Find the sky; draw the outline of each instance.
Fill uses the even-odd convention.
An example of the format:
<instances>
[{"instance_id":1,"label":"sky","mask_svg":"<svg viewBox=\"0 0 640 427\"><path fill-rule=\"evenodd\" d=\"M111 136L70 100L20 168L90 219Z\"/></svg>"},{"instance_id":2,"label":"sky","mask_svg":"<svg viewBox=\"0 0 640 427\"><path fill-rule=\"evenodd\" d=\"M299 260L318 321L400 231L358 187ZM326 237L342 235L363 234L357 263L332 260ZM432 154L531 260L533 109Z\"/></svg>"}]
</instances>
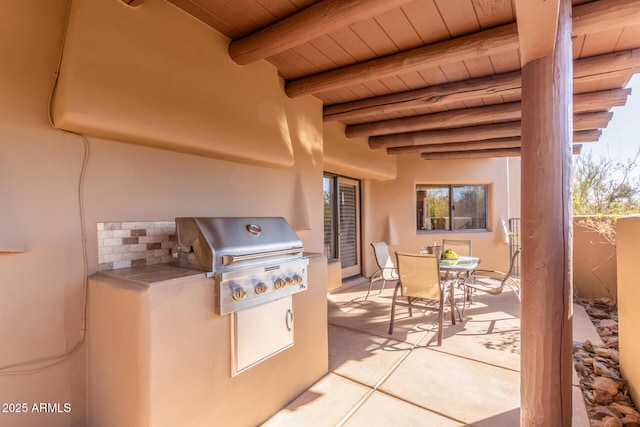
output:
<instances>
[{"instance_id":1,"label":"sky","mask_svg":"<svg viewBox=\"0 0 640 427\"><path fill-rule=\"evenodd\" d=\"M635 74L626 86L632 88L632 93L628 96L625 106L612 108L613 116L608 126L604 129L599 141L590 143L583 143L582 149L582 153L591 152L594 160L602 156L609 157L624 163L630 158L634 156L640 146L640 74Z\"/></svg>"}]
</instances>

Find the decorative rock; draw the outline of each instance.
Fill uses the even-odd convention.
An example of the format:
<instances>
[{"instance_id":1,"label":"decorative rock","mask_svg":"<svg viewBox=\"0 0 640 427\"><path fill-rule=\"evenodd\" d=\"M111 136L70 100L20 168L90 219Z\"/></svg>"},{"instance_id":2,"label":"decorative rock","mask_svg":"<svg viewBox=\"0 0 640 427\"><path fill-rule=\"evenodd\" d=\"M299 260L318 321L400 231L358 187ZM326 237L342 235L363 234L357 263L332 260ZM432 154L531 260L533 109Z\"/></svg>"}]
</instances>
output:
<instances>
[{"instance_id":1,"label":"decorative rock","mask_svg":"<svg viewBox=\"0 0 640 427\"><path fill-rule=\"evenodd\" d=\"M582 347L585 351L590 352L588 353L594 352L594 348L592 344L589 340L587 340L583 343Z\"/></svg>"},{"instance_id":2,"label":"decorative rock","mask_svg":"<svg viewBox=\"0 0 640 427\"><path fill-rule=\"evenodd\" d=\"M595 354L602 357L608 358L617 363L619 363L619 353L617 350L609 348L598 347L598 348L593 349L595 350Z\"/></svg>"},{"instance_id":3,"label":"decorative rock","mask_svg":"<svg viewBox=\"0 0 640 427\"><path fill-rule=\"evenodd\" d=\"M612 330L617 330L618 326L616 321L612 320L609 318L602 320L599 325L600 328Z\"/></svg>"},{"instance_id":4,"label":"decorative rock","mask_svg":"<svg viewBox=\"0 0 640 427\"><path fill-rule=\"evenodd\" d=\"M632 404L631 399L627 395L620 393L619 393L614 397L614 401L627 406L631 406Z\"/></svg>"},{"instance_id":5,"label":"decorative rock","mask_svg":"<svg viewBox=\"0 0 640 427\"><path fill-rule=\"evenodd\" d=\"M618 403L613 403L608 407L613 410L618 410L618 411L626 416L632 416L635 418L640 418L640 413L634 409L628 406L623 405Z\"/></svg>"},{"instance_id":6,"label":"decorative rock","mask_svg":"<svg viewBox=\"0 0 640 427\"><path fill-rule=\"evenodd\" d=\"M612 412L608 407L604 406L599 406L597 407L596 407L595 411L592 416L594 419L601 420L605 417L608 416L616 417L617 415Z\"/></svg>"},{"instance_id":7,"label":"decorative rock","mask_svg":"<svg viewBox=\"0 0 640 427\"><path fill-rule=\"evenodd\" d=\"M604 363L594 360L593 364L594 372L595 375L605 376L611 378L615 378L615 375L612 370L609 369Z\"/></svg>"},{"instance_id":8,"label":"decorative rock","mask_svg":"<svg viewBox=\"0 0 640 427\"><path fill-rule=\"evenodd\" d=\"M614 301L607 298L592 300L576 298L574 302L581 304L585 309L604 344L595 348L591 342L577 343L573 344L574 360L574 366L579 378L589 417L590 427L640 427L640 414L634 407L633 403L628 395L629 391L627 383L621 377L619 366L618 318Z\"/></svg>"},{"instance_id":9,"label":"decorative rock","mask_svg":"<svg viewBox=\"0 0 640 427\"><path fill-rule=\"evenodd\" d=\"M588 307L586 310L589 316L595 319L608 319L609 315L601 309L593 307Z\"/></svg>"},{"instance_id":10,"label":"decorative rock","mask_svg":"<svg viewBox=\"0 0 640 427\"><path fill-rule=\"evenodd\" d=\"M591 385L594 390L599 390L607 392L612 398L618 393L620 383L610 378L604 377L596 377L593 381Z\"/></svg>"},{"instance_id":11,"label":"decorative rock","mask_svg":"<svg viewBox=\"0 0 640 427\"><path fill-rule=\"evenodd\" d=\"M609 416L602 419L602 426L605 427L623 427L623 423L622 422L619 418Z\"/></svg>"},{"instance_id":12,"label":"decorative rock","mask_svg":"<svg viewBox=\"0 0 640 427\"><path fill-rule=\"evenodd\" d=\"M593 395L595 403L602 405L612 403L613 401L613 397L611 394L604 390L597 390L597 389L593 391Z\"/></svg>"},{"instance_id":13,"label":"decorative rock","mask_svg":"<svg viewBox=\"0 0 640 427\"><path fill-rule=\"evenodd\" d=\"M587 370L584 364L583 363L575 362L574 365L575 368L577 373L580 374L586 375L587 374Z\"/></svg>"}]
</instances>

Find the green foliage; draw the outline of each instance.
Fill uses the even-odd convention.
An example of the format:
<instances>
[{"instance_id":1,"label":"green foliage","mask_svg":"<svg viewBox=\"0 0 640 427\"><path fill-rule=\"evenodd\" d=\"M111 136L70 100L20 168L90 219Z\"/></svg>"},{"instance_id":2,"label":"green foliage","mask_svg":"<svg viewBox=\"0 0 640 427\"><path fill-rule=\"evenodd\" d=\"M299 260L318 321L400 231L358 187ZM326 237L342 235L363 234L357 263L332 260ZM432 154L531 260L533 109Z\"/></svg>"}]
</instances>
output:
<instances>
[{"instance_id":1,"label":"green foliage","mask_svg":"<svg viewBox=\"0 0 640 427\"><path fill-rule=\"evenodd\" d=\"M590 152L578 158L574 165L573 178L573 215L584 215L588 217L579 222L580 225L600 234L612 245L616 245L616 222L619 216L640 213L640 178L637 173L640 148L633 157L625 162L616 161L608 157L593 158Z\"/></svg>"},{"instance_id":2,"label":"green foliage","mask_svg":"<svg viewBox=\"0 0 640 427\"><path fill-rule=\"evenodd\" d=\"M625 162L620 162L608 157L593 158L590 152L578 157L574 165L573 178L573 215L613 215L618 216L640 212L640 178L638 174L638 160L640 153L640 148L633 157Z\"/></svg>"}]
</instances>

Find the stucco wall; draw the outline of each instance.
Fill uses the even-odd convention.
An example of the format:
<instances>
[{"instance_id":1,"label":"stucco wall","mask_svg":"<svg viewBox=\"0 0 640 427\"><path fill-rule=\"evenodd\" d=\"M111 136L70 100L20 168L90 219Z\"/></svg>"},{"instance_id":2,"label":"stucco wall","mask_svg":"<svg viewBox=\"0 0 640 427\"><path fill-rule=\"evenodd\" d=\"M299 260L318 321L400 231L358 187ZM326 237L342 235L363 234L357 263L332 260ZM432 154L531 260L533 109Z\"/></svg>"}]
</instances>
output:
<instances>
[{"instance_id":1,"label":"stucco wall","mask_svg":"<svg viewBox=\"0 0 640 427\"><path fill-rule=\"evenodd\" d=\"M0 340L3 344L0 354L0 398L1 402L70 403L72 411L58 413L0 414L0 425L44 425L53 426L86 425L85 347L51 367L27 374L6 375L7 371L30 370L70 350L81 338L85 276L82 241L86 241L87 274L97 271L96 222L170 220L178 216L240 216L244 215L285 216L297 230L307 251L322 252L322 131L321 102L311 97L290 100L283 96L280 100L286 119L286 131L295 165L276 169L232 162L87 136L88 157L82 190L85 226L81 225L79 187L85 147L81 137L53 129L48 122L48 105L58 64L68 5L67 0L4 3L0 19L0 57L4 60L0 72L0 244ZM189 30L191 36L203 37L189 46L196 51L180 58L183 67L201 70L190 78L160 83L132 65L127 76L131 84L148 93L170 90L192 92L194 87L228 84L223 80L203 79L216 73L206 67L229 65L224 39L197 21L185 18L184 13L161 2L144 2L151 12L145 17L164 33L180 37L179 31ZM144 117L156 117L150 124L162 129L168 119L162 106L113 89L110 102L129 111L134 105ZM248 118L261 108L257 99L240 89L232 94L223 91L213 101L218 109L233 103L236 114L246 107ZM145 49L154 59L156 68L170 67L177 58L163 46L145 37ZM250 73L274 93L281 88L275 68L261 64ZM143 60L144 50L139 58L113 55L108 62ZM83 87L102 84L102 79L92 82L90 74L82 76ZM263 144L279 144L273 135L283 135L279 126ZM132 23L125 20L119 22L130 36ZM88 90L83 106L94 107ZM102 26L93 26L90 30L99 33L107 30ZM113 0L94 0L111 8ZM210 61L196 62L199 57L214 57ZM128 134L118 122L116 131ZM234 97L249 99L243 105ZM106 110L105 121L114 123ZM148 25L141 25L139 31L147 31ZM113 44L123 42L114 36Z\"/></svg>"},{"instance_id":2,"label":"stucco wall","mask_svg":"<svg viewBox=\"0 0 640 427\"><path fill-rule=\"evenodd\" d=\"M397 155L397 179L382 181L367 180L364 191L364 199L368 201L364 208L366 213L363 220L364 246L365 273L368 277L375 272L375 261L369 243L388 239L388 230L389 218L397 236L397 245L390 247L391 255L396 251L418 252L423 246L437 242L441 243L443 238L460 239L471 239L473 243L473 254L482 258L482 267L503 270L509 266L509 245L504 243L505 233L500 229L501 219L507 220L509 215L508 176L507 159L434 161L426 161L415 155ZM415 184L489 184L489 204L488 231L454 232L420 232L416 230L415 211Z\"/></svg>"},{"instance_id":3,"label":"stucco wall","mask_svg":"<svg viewBox=\"0 0 640 427\"><path fill-rule=\"evenodd\" d=\"M618 327L619 339L620 363L622 375L628 383L632 399L636 405L640 404L640 364L638 356L640 352L640 342L638 338L638 331L640 327L640 312L637 307L640 300L640 287L638 283L638 243L640 239L640 216L618 218L616 230L617 234L617 265L618 317L619 323Z\"/></svg>"},{"instance_id":4,"label":"stucco wall","mask_svg":"<svg viewBox=\"0 0 640 427\"><path fill-rule=\"evenodd\" d=\"M595 231L580 224L586 217L574 217L573 226L573 270L574 296L588 298L598 298L603 297L617 299L616 247Z\"/></svg>"}]
</instances>

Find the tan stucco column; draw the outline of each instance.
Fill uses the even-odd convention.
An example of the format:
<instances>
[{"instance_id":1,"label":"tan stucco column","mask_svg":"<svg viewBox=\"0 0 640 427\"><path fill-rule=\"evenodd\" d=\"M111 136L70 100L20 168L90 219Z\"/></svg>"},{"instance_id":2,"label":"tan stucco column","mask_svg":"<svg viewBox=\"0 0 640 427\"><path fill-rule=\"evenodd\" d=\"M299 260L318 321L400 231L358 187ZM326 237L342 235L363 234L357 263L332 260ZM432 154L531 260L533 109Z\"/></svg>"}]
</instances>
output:
<instances>
[{"instance_id":1,"label":"tan stucco column","mask_svg":"<svg viewBox=\"0 0 640 427\"><path fill-rule=\"evenodd\" d=\"M571 276L572 232L570 187L571 177L572 93L571 6L570 0L560 0L559 5L558 23L554 52L549 55L532 60L523 66L522 75L522 247L522 299L521 426L570 426L572 413L572 280Z\"/></svg>"}]
</instances>

